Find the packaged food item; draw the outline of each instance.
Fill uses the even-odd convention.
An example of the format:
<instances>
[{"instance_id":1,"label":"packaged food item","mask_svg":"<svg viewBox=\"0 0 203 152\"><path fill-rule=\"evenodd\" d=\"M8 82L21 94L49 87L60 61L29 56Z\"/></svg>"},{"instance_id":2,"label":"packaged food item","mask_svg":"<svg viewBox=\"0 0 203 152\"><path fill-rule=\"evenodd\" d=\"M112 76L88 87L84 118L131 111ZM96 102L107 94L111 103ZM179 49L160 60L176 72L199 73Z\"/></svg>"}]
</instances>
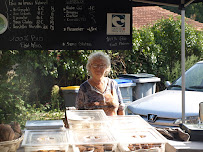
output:
<instances>
[{"instance_id":1,"label":"packaged food item","mask_svg":"<svg viewBox=\"0 0 203 152\"><path fill-rule=\"evenodd\" d=\"M68 152L69 146L69 139L68 130L57 129L54 129L50 130L26 130L25 133L24 139L22 145L23 148L24 146L24 151L27 152Z\"/></svg>"},{"instance_id":2,"label":"packaged food item","mask_svg":"<svg viewBox=\"0 0 203 152\"><path fill-rule=\"evenodd\" d=\"M14 139L15 135L15 133L11 127L10 125L6 124L0 124L0 142L6 141L10 141Z\"/></svg>"},{"instance_id":3,"label":"packaged food item","mask_svg":"<svg viewBox=\"0 0 203 152\"><path fill-rule=\"evenodd\" d=\"M112 152L116 150L117 148L117 142L110 131L107 129L101 130L95 129L97 130L73 130L71 131L71 135L73 142L73 151L76 152Z\"/></svg>"},{"instance_id":4,"label":"packaged food item","mask_svg":"<svg viewBox=\"0 0 203 152\"><path fill-rule=\"evenodd\" d=\"M118 142L118 149L122 152L132 152L130 151L137 152L165 152L165 145L167 141L160 133L153 128L142 128L138 129L121 130L116 136L116 138Z\"/></svg>"}]
</instances>

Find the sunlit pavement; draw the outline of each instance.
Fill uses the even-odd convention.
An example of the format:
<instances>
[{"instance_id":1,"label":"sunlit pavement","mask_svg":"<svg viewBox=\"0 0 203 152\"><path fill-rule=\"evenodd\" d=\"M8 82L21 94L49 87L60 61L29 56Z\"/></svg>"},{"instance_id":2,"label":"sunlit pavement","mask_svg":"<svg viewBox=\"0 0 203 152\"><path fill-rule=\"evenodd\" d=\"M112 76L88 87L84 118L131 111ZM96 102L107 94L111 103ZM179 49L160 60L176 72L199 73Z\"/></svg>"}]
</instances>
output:
<instances>
[{"instance_id":1,"label":"sunlit pavement","mask_svg":"<svg viewBox=\"0 0 203 152\"><path fill-rule=\"evenodd\" d=\"M202 152L203 150L203 141L190 141L184 142L180 141L168 140L168 143L166 145L166 152Z\"/></svg>"}]
</instances>

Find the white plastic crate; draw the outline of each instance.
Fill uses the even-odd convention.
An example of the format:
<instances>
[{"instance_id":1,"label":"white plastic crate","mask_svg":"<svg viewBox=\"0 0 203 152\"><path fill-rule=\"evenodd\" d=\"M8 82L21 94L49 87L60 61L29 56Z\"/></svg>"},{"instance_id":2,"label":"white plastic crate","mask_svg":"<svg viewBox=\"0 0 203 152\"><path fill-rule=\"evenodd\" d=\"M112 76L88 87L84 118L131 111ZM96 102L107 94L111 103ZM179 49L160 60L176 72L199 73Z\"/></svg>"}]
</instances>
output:
<instances>
[{"instance_id":1,"label":"white plastic crate","mask_svg":"<svg viewBox=\"0 0 203 152\"><path fill-rule=\"evenodd\" d=\"M100 129L106 127L107 127L107 117L104 111L102 110L66 110L66 117L69 127L69 129Z\"/></svg>"},{"instance_id":2,"label":"white plastic crate","mask_svg":"<svg viewBox=\"0 0 203 152\"><path fill-rule=\"evenodd\" d=\"M28 130L33 130L48 129L63 129L64 127L64 125L63 120L33 120L31 121L26 121L25 129L26 128Z\"/></svg>"},{"instance_id":3,"label":"white plastic crate","mask_svg":"<svg viewBox=\"0 0 203 152\"><path fill-rule=\"evenodd\" d=\"M111 132L107 129L101 130L95 129L97 130L72 130L70 131L70 135L72 138L72 143L73 151L76 152L114 152L117 150L117 142Z\"/></svg>"},{"instance_id":4,"label":"white plastic crate","mask_svg":"<svg viewBox=\"0 0 203 152\"><path fill-rule=\"evenodd\" d=\"M52 130L27 130L25 131L25 135L22 143L22 147L24 147L24 152L34 152L43 151L62 152L68 152L69 146L69 142L68 131L66 130L60 130L54 129Z\"/></svg>"},{"instance_id":5,"label":"white plastic crate","mask_svg":"<svg viewBox=\"0 0 203 152\"><path fill-rule=\"evenodd\" d=\"M107 123L111 126L110 127L112 130L117 132L119 130L124 129L128 129L145 128L153 128L150 124L145 121L140 115L119 115L117 116L108 116L109 123Z\"/></svg>"},{"instance_id":6,"label":"white plastic crate","mask_svg":"<svg viewBox=\"0 0 203 152\"><path fill-rule=\"evenodd\" d=\"M154 129L152 128L143 128L141 129L136 129L120 130L120 132L116 134L115 135L116 139L118 142L118 148L120 152L142 152L140 151L149 152L165 152L165 145L167 141L161 134Z\"/></svg>"}]
</instances>

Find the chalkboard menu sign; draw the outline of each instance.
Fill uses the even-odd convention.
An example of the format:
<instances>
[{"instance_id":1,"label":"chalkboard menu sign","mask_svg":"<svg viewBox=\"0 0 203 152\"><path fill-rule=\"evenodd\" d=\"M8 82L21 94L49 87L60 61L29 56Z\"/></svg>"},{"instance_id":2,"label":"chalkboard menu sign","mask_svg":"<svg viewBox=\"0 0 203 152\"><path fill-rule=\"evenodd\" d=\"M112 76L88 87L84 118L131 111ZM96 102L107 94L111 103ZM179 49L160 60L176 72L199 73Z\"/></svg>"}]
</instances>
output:
<instances>
[{"instance_id":1,"label":"chalkboard menu sign","mask_svg":"<svg viewBox=\"0 0 203 152\"><path fill-rule=\"evenodd\" d=\"M36 50L61 49L69 50L90 49L100 50L101 49L108 50L106 49L115 50L128 50L132 49L132 11L131 0L0 0L0 49Z\"/></svg>"}]
</instances>

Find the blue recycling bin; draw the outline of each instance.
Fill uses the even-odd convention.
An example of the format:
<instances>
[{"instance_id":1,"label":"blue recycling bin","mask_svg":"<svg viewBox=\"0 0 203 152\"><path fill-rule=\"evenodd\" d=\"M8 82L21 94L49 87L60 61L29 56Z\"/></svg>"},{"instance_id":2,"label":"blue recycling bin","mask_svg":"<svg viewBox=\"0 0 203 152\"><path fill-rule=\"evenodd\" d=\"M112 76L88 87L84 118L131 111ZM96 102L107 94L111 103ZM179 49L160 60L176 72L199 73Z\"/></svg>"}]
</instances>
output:
<instances>
[{"instance_id":1,"label":"blue recycling bin","mask_svg":"<svg viewBox=\"0 0 203 152\"><path fill-rule=\"evenodd\" d=\"M133 89L136 85L137 84L132 82L134 81L127 79L113 79L118 83L118 87L120 88L123 99L123 101L125 104L130 103L133 101Z\"/></svg>"}]
</instances>

